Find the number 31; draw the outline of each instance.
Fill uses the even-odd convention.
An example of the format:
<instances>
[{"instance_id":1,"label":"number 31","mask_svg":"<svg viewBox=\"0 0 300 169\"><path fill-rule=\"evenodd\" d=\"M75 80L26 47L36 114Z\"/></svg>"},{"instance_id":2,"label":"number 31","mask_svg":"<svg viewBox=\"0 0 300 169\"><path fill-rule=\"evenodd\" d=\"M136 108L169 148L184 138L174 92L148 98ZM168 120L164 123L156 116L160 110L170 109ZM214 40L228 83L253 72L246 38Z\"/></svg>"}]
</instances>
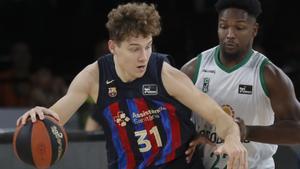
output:
<instances>
[{"instance_id":1,"label":"number 31","mask_svg":"<svg viewBox=\"0 0 300 169\"><path fill-rule=\"evenodd\" d=\"M140 130L142 131L137 131L135 132L135 136L139 138L138 139L137 142L140 147L139 150L143 153L149 151L152 147L151 142L146 138L147 136L147 130ZM156 141L157 147L162 147L162 143L159 132L157 126L155 126L151 128L150 133L154 135Z\"/></svg>"}]
</instances>

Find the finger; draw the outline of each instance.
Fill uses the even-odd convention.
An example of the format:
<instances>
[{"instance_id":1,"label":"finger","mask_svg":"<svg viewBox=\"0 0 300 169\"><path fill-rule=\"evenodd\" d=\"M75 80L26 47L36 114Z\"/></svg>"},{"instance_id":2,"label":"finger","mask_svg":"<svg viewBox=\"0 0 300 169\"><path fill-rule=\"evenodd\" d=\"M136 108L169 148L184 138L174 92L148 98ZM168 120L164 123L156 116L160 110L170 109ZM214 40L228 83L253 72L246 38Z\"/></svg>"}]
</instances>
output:
<instances>
[{"instance_id":1,"label":"finger","mask_svg":"<svg viewBox=\"0 0 300 169\"><path fill-rule=\"evenodd\" d=\"M193 151L194 147L189 147L185 152L186 155L188 155Z\"/></svg>"},{"instance_id":2,"label":"finger","mask_svg":"<svg viewBox=\"0 0 300 169\"><path fill-rule=\"evenodd\" d=\"M240 163L239 156L238 158L239 154L234 152L232 153L230 153L229 156L228 165L230 169L236 168L240 168L238 167L239 165L239 161Z\"/></svg>"},{"instance_id":3,"label":"finger","mask_svg":"<svg viewBox=\"0 0 300 169\"><path fill-rule=\"evenodd\" d=\"M228 158L227 165L227 169L233 169L233 159L232 155L229 155Z\"/></svg>"},{"instance_id":4,"label":"finger","mask_svg":"<svg viewBox=\"0 0 300 169\"><path fill-rule=\"evenodd\" d=\"M25 113L22 117L21 115L21 119L20 119L23 125L25 125L27 120L29 116L29 112L27 113Z\"/></svg>"},{"instance_id":5,"label":"finger","mask_svg":"<svg viewBox=\"0 0 300 169\"><path fill-rule=\"evenodd\" d=\"M37 109L36 111L38 116L40 120L43 120L45 118L44 113L41 109Z\"/></svg>"},{"instance_id":6,"label":"finger","mask_svg":"<svg viewBox=\"0 0 300 169\"><path fill-rule=\"evenodd\" d=\"M197 146L189 146L189 148L185 151L186 157L186 161L189 163L193 155L194 151L196 147Z\"/></svg>"},{"instance_id":7,"label":"finger","mask_svg":"<svg viewBox=\"0 0 300 169\"><path fill-rule=\"evenodd\" d=\"M187 163L190 163L194 153L194 150L192 151L187 155L186 159Z\"/></svg>"},{"instance_id":8,"label":"finger","mask_svg":"<svg viewBox=\"0 0 300 169\"><path fill-rule=\"evenodd\" d=\"M242 158L238 156L240 154L235 154L233 157L233 167L235 168L239 168L243 165L241 165L241 160Z\"/></svg>"},{"instance_id":9,"label":"finger","mask_svg":"<svg viewBox=\"0 0 300 169\"><path fill-rule=\"evenodd\" d=\"M31 110L30 114L31 120L33 123L36 122L36 112L32 110Z\"/></svg>"},{"instance_id":10,"label":"finger","mask_svg":"<svg viewBox=\"0 0 300 169\"><path fill-rule=\"evenodd\" d=\"M242 169L246 169L246 156L243 150L241 154L240 152L241 156L240 158L239 162L240 160L240 164L242 168Z\"/></svg>"},{"instance_id":11,"label":"finger","mask_svg":"<svg viewBox=\"0 0 300 169\"><path fill-rule=\"evenodd\" d=\"M16 122L16 126L19 126L20 124L20 117L19 117Z\"/></svg>"},{"instance_id":12,"label":"finger","mask_svg":"<svg viewBox=\"0 0 300 169\"><path fill-rule=\"evenodd\" d=\"M248 167L248 154L246 150L243 152L244 156L244 169L247 169Z\"/></svg>"},{"instance_id":13,"label":"finger","mask_svg":"<svg viewBox=\"0 0 300 169\"><path fill-rule=\"evenodd\" d=\"M193 146L197 145L197 141L199 139L197 139L195 140L194 140L189 143L189 147L193 147Z\"/></svg>"}]
</instances>

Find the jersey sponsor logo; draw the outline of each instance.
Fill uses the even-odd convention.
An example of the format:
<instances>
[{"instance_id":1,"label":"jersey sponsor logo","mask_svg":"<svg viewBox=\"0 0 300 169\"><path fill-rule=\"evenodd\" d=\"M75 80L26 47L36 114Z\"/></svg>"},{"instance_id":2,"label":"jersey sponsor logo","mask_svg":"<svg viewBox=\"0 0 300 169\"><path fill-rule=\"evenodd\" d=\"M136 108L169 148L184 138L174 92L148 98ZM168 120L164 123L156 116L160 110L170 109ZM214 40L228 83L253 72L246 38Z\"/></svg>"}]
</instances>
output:
<instances>
[{"instance_id":1,"label":"jersey sponsor logo","mask_svg":"<svg viewBox=\"0 0 300 169\"><path fill-rule=\"evenodd\" d=\"M204 69L201 71L207 73L211 73L215 74L217 72L214 70L210 70Z\"/></svg>"},{"instance_id":2,"label":"jersey sponsor logo","mask_svg":"<svg viewBox=\"0 0 300 169\"><path fill-rule=\"evenodd\" d=\"M117 95L117 88L115 87L109 87L108 90L108 95L111 97L116 97Z\"/></svg>"},{"instance_id":3,"label":"jersey sponsor logo","mask_svg":"<svg viewBox=\"0 0 300 169\"><path fill-rule=\"evenodd\" d=\"M203 84L202 91L205 93L207 93L209 89L209 86L210 78L206 77L203 79Z\"/></svg>"},{"instance_id":4,"label":"jersey sponsor logo","mask_svg":"<svg viewBox=\"0 0 300 169\"><path fill-rule=\"evenodd\" d=\"M253 86L251 85L246 85L240 84L238 89L238 93L241 94L253 95L252 94L252 90Z\"/></svg>"},{"instance_id":5,"label":"jersey sponsor logo","mask_svg":"<svg viewBox=\"0 0 300 169\"><path fill-rule=\"evenodd\" d=\"M152 120L160 118L160 113L165 110L167 109L164 107L160 107L156 109L150 109L146 111L138 112L139 113L134 112L132 113L132 117L133 123L138 124L148 121L154 121Z\"/></svg>"},{"instance_id":6,"label":"jersey sponsor logo","mask_svg":"<svg viewBox=\"0 0 300 169\"><path fill-rule=\"evenodd\" d=\"M142 87L143 96L144 95L158 95L158 86L155 84L144 84Z\"/></svg>"},{"instance_id":7,"label":"jersey sponsor logo","mask_svg":"<svg viewBox=\"0 0 300 169\"><path fill-rule=\"evenodd\" d=\"M127 116L126 115L124 112L120 111L116 114L118 115L114 117L114 119L115 123L122 127L125 127L130 120L131 119Z\"/></svg>"}]
</instances>

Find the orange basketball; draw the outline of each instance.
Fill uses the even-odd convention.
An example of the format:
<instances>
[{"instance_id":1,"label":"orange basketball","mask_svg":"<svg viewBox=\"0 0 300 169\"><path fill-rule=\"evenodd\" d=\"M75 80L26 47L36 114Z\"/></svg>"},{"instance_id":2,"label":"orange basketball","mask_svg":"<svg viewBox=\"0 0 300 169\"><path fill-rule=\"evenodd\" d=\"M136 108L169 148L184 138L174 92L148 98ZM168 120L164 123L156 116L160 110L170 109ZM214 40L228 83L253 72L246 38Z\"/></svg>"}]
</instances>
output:
<instances>
[{"instance_id":1,"label":"orange basketball","mask_svg":"<svg viewBox=\"0 0 300 169\"><path fill-rule=\"evenodd\" d=\"M39 169L46 169L62 158L67 147L68 141L66 133L63 127L53 118L47 115L44 120L38 120L34 123L28 121L25 125L19 125L16 129L14 133L13 140L13 148L16 156L21 160L26 163L34 166Z\"/></svg>"}]
</instances>

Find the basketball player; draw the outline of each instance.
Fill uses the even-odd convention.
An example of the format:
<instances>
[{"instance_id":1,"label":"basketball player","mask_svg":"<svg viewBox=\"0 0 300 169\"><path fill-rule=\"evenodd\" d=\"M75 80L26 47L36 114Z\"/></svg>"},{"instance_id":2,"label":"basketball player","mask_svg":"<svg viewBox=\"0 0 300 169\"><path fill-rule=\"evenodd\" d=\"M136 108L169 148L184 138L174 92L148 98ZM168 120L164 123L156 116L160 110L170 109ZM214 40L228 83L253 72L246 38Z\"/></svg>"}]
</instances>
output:
<instances>
[{"instance_id":1,"label":"basketball player","mask_svg":"<svg viewBox=\"0 0 300 169\"><path fill-rule=\"evenodd\" d=\"M249 168L256 169L275 169L274 162L272 157L277 149L277 144L289 144L300 143L300 125L299 121L300 117L300 105L296 98L291 80L277 67L262 54L252 49L253 42L258 30L257 16L261 13L261 6L259 0L219 0L216 4L216 9L219 15L218 20L218 29L219 45L203 52L182 67L182 71L190 77L198 88L216 100L219 105L231 116L235 118L239 117L245 121L240 121L240 125L245 134L243 137L244 144L248 151ZM194 149L194 145L202 143L208 143L208 140L217 145L221 145L223 141L216 133L215 127L205 122L204 118L196 118L196 125L198 131L202 137L192 142L190 149L186 152L188 156L186 161L189 161ZM226 168L226 156L217 155L213 153L214 146L210 144L204 144L204 152L203 163L206 169Z\"/></svg>"},{"instance_id":2,"label":"basketball player","mask_svg":"<svg viewBox=\"0 0 300 169\"><path fill-rule=\"evenodd\" d=\"M196 168L197 164L202 164L198 161L193 161L192 164L187 164L184 153L188 147L189 142L195 134L194 126L190 120L191 110L195 112L216 126L218 135L225 139L225 145L216 150L216 153L229 155L228 168L247 168L247 154L246 150L240 141L239 126L211 99L205 94L199 91L193 84L190 79L181 72L164 62L165 55L157 53L152 53L152 39L160 33L160 17L154 6L143 3L131 3L121 5L111 11L108 15L108 20L106 24L110 37L108 46L111 53L100 58L95 62L83 69L73 80L66 95L62 98L49 109L41 107L36 107L30 110L18 119L17 124L25 123L27 118L31 118L32 122L36 122L36 115L43 120L45 113L60 119L60 124L65 124L78 108L90 96L97 104L98 111L93 114L94 121L103 127L106 136L108 163L108 168L112 169L155 168L181 169L188 168Z\"/></svg>"}]
</instances>

